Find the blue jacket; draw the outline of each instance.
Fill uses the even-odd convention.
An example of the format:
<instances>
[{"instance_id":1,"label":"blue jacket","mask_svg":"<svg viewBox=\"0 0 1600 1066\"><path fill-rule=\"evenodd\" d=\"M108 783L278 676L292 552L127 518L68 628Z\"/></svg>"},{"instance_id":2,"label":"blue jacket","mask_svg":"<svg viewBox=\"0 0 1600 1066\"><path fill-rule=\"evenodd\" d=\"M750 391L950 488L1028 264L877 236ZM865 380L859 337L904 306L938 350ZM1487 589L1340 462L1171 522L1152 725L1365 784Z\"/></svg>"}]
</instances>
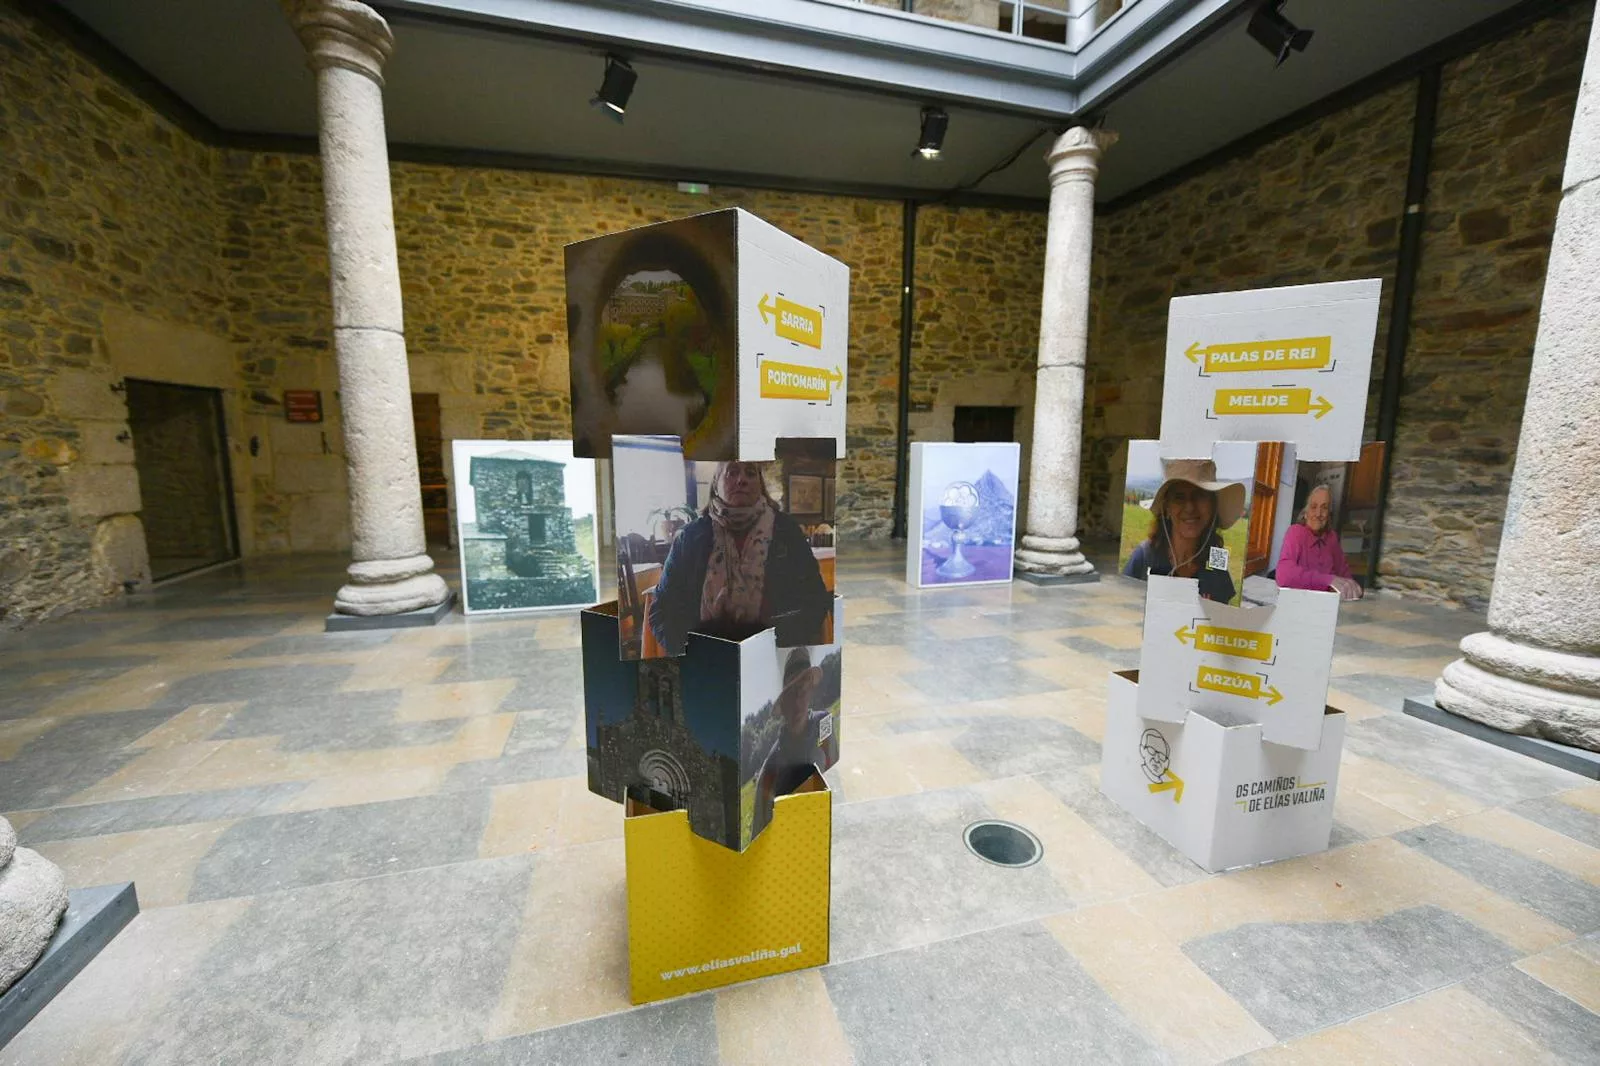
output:
<instances>
[{"instance_id":1,"label":"blue jacket","mask_svg":"<svg viewBox=\"0 0 1600 1066\"><path fill-rule=\"evenodd\" d=\"M727 632L701 622L700 603L713 542L713 524L708 515L699 516L678 534L663 566L647 623L669 656L681 655L690 630L737 640L745 639L766 627L776 627L778 645L785 647L819 643L823 622L831 612L832 600L805 534L789 515L776 511L765 571L765 601L772 615L746 632Z\"/></svg>"}]
</instances>

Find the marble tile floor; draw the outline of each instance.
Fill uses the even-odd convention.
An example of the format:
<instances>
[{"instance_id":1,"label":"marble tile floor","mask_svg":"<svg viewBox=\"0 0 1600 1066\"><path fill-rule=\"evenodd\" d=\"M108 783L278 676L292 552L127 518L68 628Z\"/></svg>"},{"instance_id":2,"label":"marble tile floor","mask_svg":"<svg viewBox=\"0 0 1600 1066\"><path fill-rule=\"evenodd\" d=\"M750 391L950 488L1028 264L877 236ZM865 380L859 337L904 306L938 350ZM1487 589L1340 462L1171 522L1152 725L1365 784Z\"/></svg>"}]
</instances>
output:
<instances>
[{"instance_id":1,"label":"marble tile floor","mask_svg":"<svg viewBox=\"0 0 1600 1066\"><path fill-rule=\"evenodd\" d=\"M126 603L0 638L0 810L78 886L134 879L145 910L0 1056L3 1066L85 1063L841 1063L1594 1062L1600 1038L1600 785L1399 714L1402 698L1423 692L1481 617L1381 596L1343 608L1331 700L1352 713L1330 852L1220 876L1206 874L1105 800L1096 787L1106 671L1137 661L1143 587L1119 578L1061 588L907 589L895 546L846 545L839 586L850 597L842 762L829 774L836 796L831 965L635 1010L627 1001L621 810L585 791L576 613L447 621L436 628L326 635L321 627L341 566L332 556L258 560L183 580ZM1020 821L1045 842L1045 860L1022 871L987 866L963 849L961 828L983 816Z\"/></svg>"}]
</instances>

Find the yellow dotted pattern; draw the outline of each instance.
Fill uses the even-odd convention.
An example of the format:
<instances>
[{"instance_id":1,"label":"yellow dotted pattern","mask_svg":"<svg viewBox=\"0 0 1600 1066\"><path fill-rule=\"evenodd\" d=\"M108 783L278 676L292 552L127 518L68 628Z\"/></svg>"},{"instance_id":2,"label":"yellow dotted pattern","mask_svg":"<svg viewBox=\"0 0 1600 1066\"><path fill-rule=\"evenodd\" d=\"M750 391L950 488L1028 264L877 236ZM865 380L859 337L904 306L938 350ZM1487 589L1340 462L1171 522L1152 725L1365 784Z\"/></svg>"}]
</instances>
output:
<instances>
[{"instance_id":1,"label":"yellow dotted pattern","mask_svg":"<svg viewBox=\"0 0 1600 1066\"><path fill-rule=\"evenodd\" d=\"M773 821L743 854L692 834L684 811L629 816L625 821L631 1001L644 1003L826 963L829 957L830 864L832 796L828 790L790 794L776 800ZM771 956L729 962L768 951ZM799 949L785 956L778 954L797 945Z\"/></svg>"}]
</instances>

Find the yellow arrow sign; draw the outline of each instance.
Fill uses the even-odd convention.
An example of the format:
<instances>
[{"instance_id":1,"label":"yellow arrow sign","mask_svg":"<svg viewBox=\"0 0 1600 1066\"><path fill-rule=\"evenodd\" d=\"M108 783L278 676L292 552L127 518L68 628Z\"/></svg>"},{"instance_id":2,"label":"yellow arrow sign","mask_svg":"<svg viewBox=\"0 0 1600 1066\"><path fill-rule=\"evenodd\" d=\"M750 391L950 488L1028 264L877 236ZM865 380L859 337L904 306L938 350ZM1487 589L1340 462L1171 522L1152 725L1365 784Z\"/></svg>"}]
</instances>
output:
<instances>
[{"instance_id":1,"label":"yellow arrow sign","mask_svg":"<svg viewBox=\"0 0 1600 1066\"><path fill-rule=\"evenodd\" d=\"M1174 803L1181 803L1184 787L1184 782L1170 768L1164 771L1162 782L1150 783L1147 787L1151 793L1157 793L1165 791L1172 791Z\"/></svg>"},{"instance_id":2,"label":"yellow arrow sign","mask_svg":"<svg viewBox=\"0 0 1600 1066\"><path fill-rule=\"evenodd\" d=\"M764 360L760 363L760 396L769 399L791 399L813 401L830 401L832 388L843 383L844 375L836 368L818 368L795 364Z\"/></svg>"},{"instance_id":3,"label":"yellow arrow sign","mask_svg":"<svg viewBox=\"0 0 1600 1066\"><path fill-rule=\"evenodd\" d=\"M1241 673L1201 665L1197 673L1196 686L1202 689L1255 699L1265 699L1270 707L1284 698L1281 692L1258 675Z\"/></svg>"},{"instance_id":4,"label":"yellow arrow sign","mask_svg":"<svg viewBox=\"0 0 1600 1066\"><path fill-rule=\"evenodd\" d=\"M1205 345L1193 342L1184 353L1190 361L1201 365L1204 372L1245 372L1291 370L1314 370L1328 368L1332 363L1331 336Z\"/></svg>"},{"instance_id":5,"label":"yellow arrow sign","mask_svg":"<svg viewBox=\"0 0 1600 1066\"><path fill-rule=\"evenodd\" d=\"M763 321L773 324L775 333L779 337L817 348L821 348L823 323L821 310L795 303L780 296L774 301L770 294L764 294L758 305Z\"/></svg>"},{"instance_id":6,"label":"yellow arrow sign","mask_svg":"<svg viewBox=\"0 0 1600 1066\"><path fill-rule=\"evenodd\" d=\"M1268 633L1202 625L1196 625L1191 628L1181 628L1174 633L1180 642L1193 644L1199 651L1266 661L1273 657L1274 636Z\"/></svg>"},{"instance_id":7,"label":"yellow arrow sign","mask_svg":"<svg viewBox=\"0 0 1600 1066\"><path fill-rule=\"evenodd\" d=\"M1318 419L1333 409L1333 404L1318 394L1313 401L1311 388L1259 388L1255 389L1218 389L1215 393L1213 409L1217 415L1259 415L1312 414Z\"/></svg>"}]
</instances>

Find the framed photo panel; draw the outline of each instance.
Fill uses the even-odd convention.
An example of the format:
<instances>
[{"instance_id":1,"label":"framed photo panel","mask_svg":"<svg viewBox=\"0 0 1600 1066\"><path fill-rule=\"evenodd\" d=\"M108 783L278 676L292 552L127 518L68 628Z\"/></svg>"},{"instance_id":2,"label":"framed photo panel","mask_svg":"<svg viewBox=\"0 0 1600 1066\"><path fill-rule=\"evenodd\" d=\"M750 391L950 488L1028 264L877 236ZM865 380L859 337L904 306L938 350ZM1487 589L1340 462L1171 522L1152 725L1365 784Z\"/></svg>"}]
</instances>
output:
<instances>
[{"instance_id":1,"label":"framed photo panel","mask_svg":"<svg viewBox=\"0 0 1600 1066\"><path fill-rule=\"evenodd\" d=\"M463 606L467 614L590 606L597 600L598 551L594 460L574 458L571 441L455 441L452 445L460 551Z\"/></svg>"},{"instance_id":2,"label":"framed photo panel","mask_svg":"<svg viewBox=\"0 0 1600 1066\"><path fill-rule=\"evenodd\" d=\"M911 495L908 516L907 583L917 587L1006 583L1011 581L1015 539L1016 501L1019 483L1020 445L1013 442L975 443L920 442L911 444Z\"/></svg>"}]
</instances>

